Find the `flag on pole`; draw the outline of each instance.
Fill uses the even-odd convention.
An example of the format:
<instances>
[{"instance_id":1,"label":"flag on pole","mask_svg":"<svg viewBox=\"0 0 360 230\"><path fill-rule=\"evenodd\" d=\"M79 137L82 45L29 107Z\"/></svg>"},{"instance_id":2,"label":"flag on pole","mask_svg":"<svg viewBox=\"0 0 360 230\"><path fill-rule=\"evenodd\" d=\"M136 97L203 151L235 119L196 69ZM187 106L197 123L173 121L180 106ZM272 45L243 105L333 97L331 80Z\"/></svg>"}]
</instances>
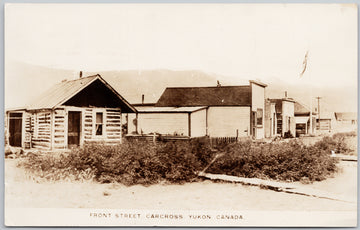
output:
<instances>
[{"instance_id":1,"label":"flag on pole","mask_svg":"<svg viewBox=\"0 0 360 230\"><path fill-rule=\"evenodd\" d=\"M307 63L308 55L309 51L307 51L304 58L303 65L303 69L301 73L300 74L300 79L302 77L305 72L307 67Z\"/></svg>"}]
</instances>

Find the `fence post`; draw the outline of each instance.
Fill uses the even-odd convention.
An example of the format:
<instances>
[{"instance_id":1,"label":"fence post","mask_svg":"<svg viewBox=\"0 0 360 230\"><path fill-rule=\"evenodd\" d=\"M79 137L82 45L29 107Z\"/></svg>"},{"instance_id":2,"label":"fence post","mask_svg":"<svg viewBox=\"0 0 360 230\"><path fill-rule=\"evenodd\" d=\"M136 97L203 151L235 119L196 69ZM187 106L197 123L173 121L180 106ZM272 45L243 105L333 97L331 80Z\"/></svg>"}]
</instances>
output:
<instances>
[{"instance_id":1,"label":"fence post","mask_svg":"<svg viewBox=\"0 0 360 230\"><path fill-rule=\"evenodd\" d=\"M156 144L156 134L154 132L153 137L153 143Z\"/></svg>"}]
</instances>

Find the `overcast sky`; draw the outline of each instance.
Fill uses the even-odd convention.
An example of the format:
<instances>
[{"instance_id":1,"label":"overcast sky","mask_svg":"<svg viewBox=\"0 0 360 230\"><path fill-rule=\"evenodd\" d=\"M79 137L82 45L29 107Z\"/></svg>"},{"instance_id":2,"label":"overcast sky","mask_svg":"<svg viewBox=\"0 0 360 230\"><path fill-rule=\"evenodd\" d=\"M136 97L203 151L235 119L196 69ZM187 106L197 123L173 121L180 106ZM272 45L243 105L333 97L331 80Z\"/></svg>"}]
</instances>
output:
<instances>
[{"instance_id":1,"label":"overcast sky","mask_svg":"<svg viewBox=\"0 0 360 230\"><path fill-rule=\"evenodd\" d=\"M278 78L291 84L299 84L310 83L315 86L347 87L357 90L357 5L319 4L179 4L6 4L5 15L5 88L11 88L22 79L35 76L14 76L6 69L14 62L21 62L49 67L88 71L140 69L159 69L184 70L195 69L227 76L230 81L236 84L238 78L260 79L266 82L266 78ZM298 78L303 66L304 54L309 50L308 68L302 78Z\"/></svg>"}]
</instances>

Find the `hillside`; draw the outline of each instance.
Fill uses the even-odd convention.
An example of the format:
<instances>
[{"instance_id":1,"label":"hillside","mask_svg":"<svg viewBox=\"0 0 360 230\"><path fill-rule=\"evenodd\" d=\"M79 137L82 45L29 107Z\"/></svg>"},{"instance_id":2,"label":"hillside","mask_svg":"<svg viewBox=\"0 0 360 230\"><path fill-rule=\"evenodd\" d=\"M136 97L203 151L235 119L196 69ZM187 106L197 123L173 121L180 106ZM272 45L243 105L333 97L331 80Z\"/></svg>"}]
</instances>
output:
<instances>
[{"instance_id":1,"label":"hillside","mask_svg":"<svg viewBox=\"0 0 360 230\"><path fill-rule=\"evenodd\" d=\"M158 69L156 70L144 70L140 71L136 70L107 71L91 72L84 72L83 75L86 76L98 73L108 82L126 99L131 103L141 103L141 94L145 94L145 103L149 103L156 102L166 87L201 86L215 86L218 79L222 85L236 85L247 84L249 80L245 77L241 78L228 77L212 73L208 73L198 70L176 70ZM80 71L57 69L20 63L11 63L11 65L6 65L5 80L5 108L12 108L22 106L28 104L48 88L64 79L73 79L78 77ZM357 111L357 90L356 86L345 88L335 88L324 85L324 87L309 87L305 85L294 84L290 84L276 78L266 78L261 80L269 85L266 91L266 97L276 98L280 98L284 96L284 92L287 91L289 96L306 104L310 104L310 94L314 98L318 96L322 97L321 102L321 109L329 111ZM317 106L317 101L313 98L313 106Z\"/></svg>"}]
</instances>

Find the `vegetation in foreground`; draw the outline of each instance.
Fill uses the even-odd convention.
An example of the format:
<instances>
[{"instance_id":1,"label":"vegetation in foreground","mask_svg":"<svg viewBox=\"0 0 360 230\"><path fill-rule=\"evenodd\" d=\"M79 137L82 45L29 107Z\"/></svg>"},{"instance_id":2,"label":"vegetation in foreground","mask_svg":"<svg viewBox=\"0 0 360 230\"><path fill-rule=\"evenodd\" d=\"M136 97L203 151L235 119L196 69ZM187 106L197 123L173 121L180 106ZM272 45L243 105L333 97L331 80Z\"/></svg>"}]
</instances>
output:
<instances>
[{"instance_id":1,"label":"vegetation in foreground","mask_svg":"<svg viewBox=\"0 0 360 230\"><path fill-rule=\"evenodd\" d=\"M205 168L217 154L224 153L205 172L246 177L253 177L286 181L295 181L310 182L323 180L330 176L337 171L336 160L330 156L332 149L348 149L341 138L348 135L340 134L332 137L325 137L314 145L308 146L297 140L293 140L289 142L255 143L249 140L227 145L215 150L210 147L209 139L203 138L186 141L159 143L133 141L111 146L102 144L87 144L81 148L75 149L69 153L65 153L58 155L48 154L30 154L20 162L20 166L24 167L32 174L50 180L88 180L93 179L102 183L118 182L127 185L133 185L137 184L148 185L162 182L179 184L192 181L197 178L197 173Z\"/></svg>"}]
</instances>

